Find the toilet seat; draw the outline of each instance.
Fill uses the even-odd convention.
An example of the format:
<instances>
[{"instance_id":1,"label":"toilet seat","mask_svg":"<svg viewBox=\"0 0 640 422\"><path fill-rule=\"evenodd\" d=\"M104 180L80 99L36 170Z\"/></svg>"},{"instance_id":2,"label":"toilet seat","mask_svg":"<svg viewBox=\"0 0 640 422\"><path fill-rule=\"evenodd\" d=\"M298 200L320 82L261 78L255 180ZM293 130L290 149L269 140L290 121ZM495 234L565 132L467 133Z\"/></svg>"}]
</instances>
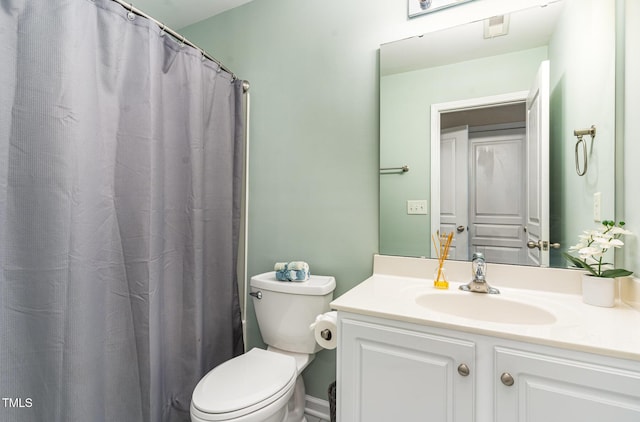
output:
<instances>
[{"instance_id":1,"label":"toilet seat","mask_svg":"<svg viewBox=\"0 0 640 422\"><path fill-rule=\"evenodd\" d=\"M232 420L257 411L287 396L287 401L293 391L297 376L296 362L293 357L255 348L242 355L223 363L205 375L196 387L193 393L191 405L192 409L200 419L210 421L219 421Z\"/></svg>"}]
</instances>

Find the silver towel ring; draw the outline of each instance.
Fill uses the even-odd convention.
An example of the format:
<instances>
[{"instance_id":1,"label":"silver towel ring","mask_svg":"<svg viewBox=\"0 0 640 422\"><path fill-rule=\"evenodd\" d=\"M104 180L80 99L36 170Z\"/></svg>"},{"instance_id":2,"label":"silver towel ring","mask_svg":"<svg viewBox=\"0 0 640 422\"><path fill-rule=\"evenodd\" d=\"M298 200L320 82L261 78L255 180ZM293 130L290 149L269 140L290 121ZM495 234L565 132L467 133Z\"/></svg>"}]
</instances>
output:
<instances>
[{"instance_id":1,"label":"silver towel ring","mask_svg":"<svg viewBox=\"0 0 640 422\"><path fill-rule=\"evenodd\" d=\"M586 129L578 130L574 130L574 136L576 136L578 140L575 146L575 159L576 171L579 176L583 176L586 174L588 167L588 147L586 142L583 138L584 135L590 135L592 143L595 138L596 132L596 128L594 124L590 128ZM580 168L579 151L581 144L583 152L582 156L582 169Z\"/></svg>"},{"instance_id":2,"label":"silver towel ring","mask_svg":"<svg viewBox=\"0 0 640 422\"><path fill-rule=\"evenodd\" d=\"M584 140L582 135L577 135L578 141L575 146L575 159L576 171L579 176L585 176L588 166L587 153L587 148L586 141ZM583 166L582 170L580 169L579 156L579 148L582 144L583 156Z\"/></svg>"}]
</instances>

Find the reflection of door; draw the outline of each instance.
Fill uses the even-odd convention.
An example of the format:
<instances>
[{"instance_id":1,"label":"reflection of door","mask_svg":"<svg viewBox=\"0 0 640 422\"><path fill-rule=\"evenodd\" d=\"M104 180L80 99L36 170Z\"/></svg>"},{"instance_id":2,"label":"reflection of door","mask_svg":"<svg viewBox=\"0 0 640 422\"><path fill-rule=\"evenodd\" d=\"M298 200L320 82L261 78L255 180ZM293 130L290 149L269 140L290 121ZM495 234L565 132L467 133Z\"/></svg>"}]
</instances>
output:
<instances>
[{"instance_id":1,"label":"reflection of door","mask_svg":"<svg viewBox=\"0 0 640 422\"><path fill-rule=\"evenodd\" d=\"M435 141L431 143L431 209L432 213L431 224L431 233L441 230L440 221L440 203L442 187L440 181L441 174L446 173L441 168L440 157L441 141L441 121L444 115L472 112L504 107L519 104L523 104L521 117L516 120L506 120L512 122L525 121L525 101L528 95L528 91L515 92L487 97L469 99L439 104L432 104L431 109L431 139ZM484 112L470 119L478 122L472 125L467 119L468 115L462 116L466 121L461 121L448 127L466 125L472 126L489 124ZM505 123L505 120L500 121L505 116L497 112L490 124L498 124ZM433 249L430 257L436 257ZM520 234L525 230L520 225ZM475 252L469 248L469 253ZM449 118L447 124L452 123ZM469 222L469 230L472 224ZM525 238L521 242L525 244Z\"/></svg>"},{"instance_id":2,"label":"reflection of door","mask_svg":"<svg viewBox=\"0 0 640 422\"><path fill-rule=\"evenodd\" d=\"M468 222L468 126L443 130L441 135L440 156L440 233L454 232L454 236L449 253L449 259L464 260L469 260L468 245L468 234L467 230Z\"/></svg>"},{"instance_id":3,"label":"reflection of door","mask_svg":"<svg viewBox=\"0 0 640 422\"><path fill-rule=\"evenodd\" d=\"M545 61L541 64L526 101L527 113L527 164L526 169L527 191L526 218L527 240L538 247L527 248L527 264L545 267L549 267L549 254L548 250L549 238L549 62Z\"/></svg>"},{"instance_id":4,"label":"reflection of door","mask_svg":"<svg viewBox=\"0 0 640 422\"><path fill-rule=\"evenodd\" d=\"M519 125L504 125L504 128L492 127L484 127L472 130L470 134L470 158L469 200L470 224L469 240L471 251L483 252L487 261L496 263L526 264L524 227L525 217L525 182L524 175L525 153L525 133L524 122Z\"/></svg>"},{"instance_id":5,"label":"reflection of door","mask_svg":"<svg viewBox=\"0 0 640 422\"><path fill-rule=\"evenodd\" d=\"M525 175L527 182L526 195L525 218L528 238L523 239L523 244L527 240L533 240L537 246L538 239L548 243L549 200L548 147L549 140L548 69L548 63L543 63L541 68L546 68L546 79L542 78L545 82L535 83L532 92L524 91L511 93L489 97L470 99L432 105L431 110L431 141L431 208L432 212L431 231L433 233L440 229L440 214L441 185L440 178L442 173L440 159L441 114L492 107L523 102L528 98L527 107L527 126L535 124L536 128L527 128L527 138L525 152L536 163L525 166ZM537 250L527 249L527 263L531 265L539 265L548 266L548 252L542 254ZM533 149L538 152L533 155L531 150L533 145L537 146ZM435 257L433 249L430 256Z\"/></svg>"}]
</instances>

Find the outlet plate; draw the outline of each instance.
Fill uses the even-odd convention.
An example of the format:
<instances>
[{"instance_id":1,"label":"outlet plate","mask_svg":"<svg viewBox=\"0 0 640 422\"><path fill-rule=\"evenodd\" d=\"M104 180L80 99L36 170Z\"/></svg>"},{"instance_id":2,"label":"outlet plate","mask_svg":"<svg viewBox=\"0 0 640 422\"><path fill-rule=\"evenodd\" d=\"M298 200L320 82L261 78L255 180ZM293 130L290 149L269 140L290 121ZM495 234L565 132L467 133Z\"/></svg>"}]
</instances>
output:
<instances>
[{"instance_id":1,"label":"outlet plate","mask_svg":"<svg viewBox=\"0 0 640 422\"><path fill-rule=\"evenodd\" d=\"M593 218L595 222L600 222L602 221L601 212L601 192L595 192L593 196Z\"/></svg>"},{"instance_id":2,"label":"outlet plate","mask_svg":"<svg viewBox=\"0 0 640 422\"><path fill-rule=\"evenodd\" d=\"M427 200L407 200L407 214L412 215L428 215L427 208Z\"/></svg>"}]
</instances>

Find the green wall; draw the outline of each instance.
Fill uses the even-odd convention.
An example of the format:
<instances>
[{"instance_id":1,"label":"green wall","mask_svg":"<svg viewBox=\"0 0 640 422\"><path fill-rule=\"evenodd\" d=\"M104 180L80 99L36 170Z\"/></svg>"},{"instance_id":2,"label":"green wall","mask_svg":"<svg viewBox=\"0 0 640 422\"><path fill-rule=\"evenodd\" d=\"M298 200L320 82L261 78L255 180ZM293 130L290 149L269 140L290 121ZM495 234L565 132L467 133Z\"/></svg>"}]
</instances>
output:
<instances>
[{"instance_id":1,"label":"green wall","mask_svg":"<svg viewBox=\"0 0 640 422\"><path fill-rule=\"evenodd\" d=\"M309 263L313 274L334 275L337 281L336 298L372 274L372 255L378 251L378 189L377 178L378 156L378 130L377 51L380 41L376 27L382 25L387 11L381 2L357 21L363 2L310 2L294 0L257 0L181 31L190 39L212 53L241 77L251 82L250 166L248 275L271 271L276 261L305 260ZM304 373L307 394L327 400L327 386L335 379L335 351L322 350ZM251 303L248 304L248 347L263 347Z\"/></svg>"}]
</instances>

